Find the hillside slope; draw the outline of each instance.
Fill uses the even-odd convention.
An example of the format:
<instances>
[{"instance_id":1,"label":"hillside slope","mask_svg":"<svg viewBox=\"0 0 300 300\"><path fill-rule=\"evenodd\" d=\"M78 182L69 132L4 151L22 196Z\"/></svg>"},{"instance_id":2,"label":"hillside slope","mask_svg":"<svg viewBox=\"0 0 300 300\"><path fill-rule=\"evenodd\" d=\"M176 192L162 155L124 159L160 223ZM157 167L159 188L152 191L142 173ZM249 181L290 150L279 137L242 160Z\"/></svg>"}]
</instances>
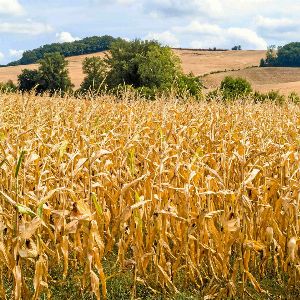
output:
<instances>
[{"instance_id":1,"label":"hillside slope","mask_svg":"<svg viewBox=\"0 0 300 300\"><path fill-rule=\"evenodd\" d=\"M263 92L271 90L280 90L280 93L287 94L293 91L300 93L300 68L288 68L279 67L275 68L256 68L244 69L236 71L232 71L208 75L203 78L204 85L210 88L214 88L218 87L225 76L242 77L248 80L253 85L254 89L258 90Z\"/></svg>"},{"instance_id":2,"label":"hillside slope","mask_svg":"<svg viewBox=\"0 0 300 300\"><path fill-rule=\"evenodd\" d=\"M208 51L186 50L174 50L177 55L181 58L183 64L183 68L185 72L192 72L196 75L202 75L207 74L212 72L230 70L242 69L253 66L258 66L261 58L265 56L265 51Z\"/></svg>"},{"instance_id":3,"label":"hillside slope","mask_svg":"<svg viewBox=\"0 0 300 300\"><path fill-rule=\"evenodd\" d=\"M260 59L265 56L265 51L209 51L183 50L175 49L174 52L181 58L183 70L187 73L192 72L196 75L202 76L209 73L222 71L222 73L211 74L204 77L205 86L210 89L218 86L224 77L228 75L245 77L252 83L255 89L262 91L273 89L277 89L286 94L292 91L300 92L300 68L248 68L254 66L258 66ZM84 76L82 72L82 63L85 57L90 56L97 56L104 57L105 52L100 53L70 57L68 57L70 74L72 81L77 89L80 85ZM18 76L24 68L35 69L38 65L28 65L26 66L20 66L0 68L0 82L6 81L10 79L16 82Z\"/></svg>"}]
</instances>

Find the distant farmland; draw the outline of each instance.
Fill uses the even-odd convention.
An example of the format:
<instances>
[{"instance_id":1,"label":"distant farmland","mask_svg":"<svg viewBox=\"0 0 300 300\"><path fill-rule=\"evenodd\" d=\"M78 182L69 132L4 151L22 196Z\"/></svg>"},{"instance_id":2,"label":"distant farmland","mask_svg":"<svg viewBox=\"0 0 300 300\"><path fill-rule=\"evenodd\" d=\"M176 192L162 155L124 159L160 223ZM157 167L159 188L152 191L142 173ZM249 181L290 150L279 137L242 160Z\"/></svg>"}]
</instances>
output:
<instances>
[{"instance_id":1,"label":"distant farmland","mask_svg":"<svg viewBox=\"0 0 300 300\"><path fill-rule=\"evenodd\" d=\"M265 57L265 51L209 51L183 50L174 50L177 55L181 58L183 68L186 73L192 72L196 75L202 76L206 75L203 80L206 88L210 89L218 86L224 77L228 75L244 77L250 81L255 89L261 91L265 91L273 89L278 90L285 94L295 91L300 93L300 68L251 68L259 65L261 58ZM70 74L72 81L77 89L83 79L82 66L82 62L86 56L104 56L104 52L94 54L78 56L68 58ZM38 65L28 65L26 66L21 66L0 68L0 82L6 81L10 79L16 82L17 77L24 68L35 69ZM209 74L216 72L215 74Z\"/></svg>"},{"instance_id":2,"label":"distant farmland","mask_svg":"<svg viewBox=\"0 0 300 300\"><path fill-rule=\"evenodd\" d=\"M204 85L211 88L219 86L224 77L229 75L235 77L241 77L245 78L250 81L254 88L259 91L264 92L271 90L280 90L280 93L287 94L293 91L300 93L300 68L285 68L281 67L275 68L259 68L255 67L257 68L243 69L236 71L231 71L222 73L212 74L204 77Z\"/></svg>"}]
</instances>

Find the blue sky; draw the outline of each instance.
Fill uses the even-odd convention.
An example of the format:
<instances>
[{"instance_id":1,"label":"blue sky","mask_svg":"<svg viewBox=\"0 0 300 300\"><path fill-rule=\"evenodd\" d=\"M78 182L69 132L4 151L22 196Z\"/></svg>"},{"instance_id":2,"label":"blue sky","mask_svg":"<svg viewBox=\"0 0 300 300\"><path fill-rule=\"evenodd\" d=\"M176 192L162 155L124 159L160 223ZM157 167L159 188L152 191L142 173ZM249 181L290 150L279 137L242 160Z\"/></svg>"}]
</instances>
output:
<instances>
[{"instance_id":1,"label":"blue sky","mask_svg":"<svg viewBox=\"0 0 300 300\"><path fill-rule=\"evenodd\" d=\"M154 0L84 0L0 0L0 63L6 63L19 58L24 50L35 48L46 43L70 41L88 36L108 34L117 37L129 38L156 39L165 44L176 47L201 48L215 47L228 48L240 43L244 49L263 49L272 44L280 45L300 39L300 0Z\"/></svg>"}]
</instances>

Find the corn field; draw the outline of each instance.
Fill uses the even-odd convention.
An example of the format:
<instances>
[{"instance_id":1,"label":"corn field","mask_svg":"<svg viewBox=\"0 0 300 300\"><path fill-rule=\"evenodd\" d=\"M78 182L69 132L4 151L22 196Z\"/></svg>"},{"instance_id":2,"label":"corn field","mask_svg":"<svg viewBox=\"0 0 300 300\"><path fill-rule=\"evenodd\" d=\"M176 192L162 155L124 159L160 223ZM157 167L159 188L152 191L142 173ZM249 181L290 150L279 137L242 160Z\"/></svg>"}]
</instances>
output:
<instances>
[{"instance_id":1,"label":"corn field","mask_svg":"<svg viewBox=\"0 0 300 300\"><path fill-rule=\"evenodd\" d=\"M256 293L262 299L269 299L270 293L261 283L268 276L289 290L297 291L300 277L300 234L299 217L300 187L300 107L292 104L280 106L269 103L259 104L247 103L223 104L215 102L181 102L170 99L160 99L156 101L130 101L130 95L125 95L123 101L117 101L110 96L103 96L93 100L12 94L0 94L0 299L54 299L53 287L68 281L73 274L77 289L88 293L90 299L109 299L108 286L113 279L130 274L130 299L138 299L140 286L155 295L173 299L185 289L196 291L205 299L252 299ZM54 279L53 269L59 269L61 273ZM104 267L110 260L111 268Z\"/></svg>"}]
</instances>

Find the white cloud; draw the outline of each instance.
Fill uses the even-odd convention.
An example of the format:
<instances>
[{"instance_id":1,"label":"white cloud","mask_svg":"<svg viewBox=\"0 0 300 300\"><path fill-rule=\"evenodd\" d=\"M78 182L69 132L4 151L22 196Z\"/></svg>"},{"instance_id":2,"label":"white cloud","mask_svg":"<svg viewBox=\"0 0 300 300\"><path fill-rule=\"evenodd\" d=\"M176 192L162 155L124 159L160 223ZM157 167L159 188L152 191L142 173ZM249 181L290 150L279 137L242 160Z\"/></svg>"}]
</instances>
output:
<instances>
[{"instance_id":1,"label":"white cloud","mask_svg":"<svg viewBox=\"0 0 300 300\"><path fill-rule=\"evenodd\" d=\"M103 0L91 0L89 1L95 4L108 5L114 5L114 4L126 6L126 5L139 4L140 0L109 0L111 1Z\"/></svg>"},{"instance_id":2,"label":"white cloud","mask_svg":"<svg viewBox=\"0 0 300 300\"><path fill-rule=\"evenodd\" d=\"M300 24L300 21L287 18L270 18L262 16L258 16L256 20L256 26L262 28L275 30L273 29L282 29L286 28L291 29L296 28L293 26L296 26Z\"/></svg>"},{"instance_id":3,"label":"white cloud","mask_svg":"<svg viewBox=\"0 0 300 300\"><path fill-rule=\"evenodd\" d=\"M14 33L18 34L35 35L39 35L45 33L51 32L53 29L50 25L42 23L27 21L29 22L21 23L14 23L6 22L0 23L0 33Z\"/></svg>"},{"instance_id":4,"label":"white cloud","mask_svg":"<svg viewBox=\"0 0 300 300\"><path fill-rule=\"evenodd\" d=\"M267 42L254 31L248 28L241 28L237 27L223 28L219 25L206 23L201 23L197 21L192 21L189 25L180 27L179 26L172 28L177 32L183 35L189 35L192 40L191 47L196 48L206 48L211 47L226 48L230 48L235 45L238 44L242 45L243 48L256 50L257 49L267 49ZM195 37L197 34L199 37L197 40Z\"/></svg>"},{"instance_id":5,"label":"white cloud","mask_svg":"<svg viewBox=\"0 0 300 300\"><path fill-rule=\"evenodd\" d=\"M254 50L263 50L267 49L267 42L254 31L250 29L246 28L230 28L226 30L225 31L226 36L227 34L229 40L236 44L243 44L248 48L250 48Z\"/></svg>"},{"instance_id":6,"label":"white cloud","mask_svg":"<svg viewBox=\"0 0 300 300\"><path fill-rule=\"evenodd\" d=\"M165 45L173 47L179 47L180 45L178 38L172 33L169 31L165 31L161 33L150 33L143 39L148 40L156 40Z\"/></svg>"},{"instance_id":7,"label":"white cloud","mask_svg":"<svg viewBox=\"0 0 300 300\"><path fill-rule=\"evenodd\" d=\"M191 23L186 26L178 26L174 27L174 30L181 33L194 33L208 35L220 35L222 32L223 31L221 27L215 24L203 23L201 23L197 21L192 21Z\"/></svg>"},{"instance_id":8,"label":"white cloud","mask_svg":"<svg viewBox=\"0 0 300 300\"><path fill-rule=\"evenodd\" d=\"M81 40L80 39L79 37L74 37L68 32L59 32L61 33L57 33L56 36L58 40L58 42L62 43L67 42L73 42L77 40Z\"/></svg>"},{"instance_id":9,"label":"white cloud","mask_svg":"<svg viewBox=\"0 0 300 300\"><path fill-rule=\"evenodd\" d=\"M137 1L135 0L117 0L116 2L119 4L124 5L128 5L133 4Z\"/></svg>"},{"instance_id":10,"label":"white cloud","mask_svg":"<svg viewBox=\"0 0 300 300\"><path fill-rule=\"evenodd\" d=\"M131 39L137 37L154 38L165 44L172 46L208 48L208 47L229 48L239 43L244 49L254 49L265 48L266 44L282 45L288 42L299 40L300 34L300 1L294 0L162 0L96 0L74 1L72 6L67 5L67 1L53 1L62 5L50 7L48 1L0 0L0 33L16 33L26 35L33 35L42 34L52 31L52 27L44 23L50 22L53 27L65 29L63 24L73 24L73 28L80 27L80 37L88 36L91 32L91 28L100 28L110 18L111 22L100 35L106 33L116 36L125 36ZM79 33L75 32L61 32L61 29L56 29L52 35L44 35L42 43L50 43L54 40L63 42L76 40ZM4 61L9 58L9 48L18 49L19 45L15 41L19 38L12 34L7 34L3 37L9 40L2 45L11 45L1 50L6 54ZM25 38L23 49L35 48L37 40ZM28 16L39 22L25 20ZM21 18L17 16L24 14L25 10L29 13ZM104 14L102 19L99 19L99 13Z\"/></svg>"},{"instance_id":11,"label":"white cloud","mask_svg":"<svg viewBox=\"0 0 300 300\"><path fill-rule=\"evenodd\" d=\"M257 14L264 12L269 12L274 6L274 2L279 2L279 0L204 0L142 0L143 6L146 11L152 13L169 16L186 17L196 16L202 19L212 18L215 19L232 19L232 17L239 18L243 16Z\"/></svg>"},{"instance_id":12,"label":"white cloud","mask_svg":"<svg viewBox=\"0 0 300 300\"><path fill-rule=\"evenodd\" d=\"M5 56L4 55L1 51L0 53L0 61L2 61Z\"/></svg>"},{"instance_id":13,"label":"white cloud","mask_svg":"<svg viewBox=\"0 0 300 300\"><path fill-rule=\"evenodd\" d=\"M222 1L218 0L161 0L157 0L149 1L143 0L143 6L145 10L153 14L165 15L170 16L180 16L184 15L197 14L205 11L205 14L213 17L222 15Z\"/></svg>"},{"instance_id":14,"label":"white cloud","mask_svg":"<svg viewBox=\"0 0 300 300\"><path fill-rule=\"evenodd\" d=\"M255 25L257 30L265 37L271 40L275 40L280 41L284 43L289 42L295 40L295 41L299 40L300 30L300 20L291 18L274 18L259 16L255 20Z\"/></svg>"},{"instance_id":15,"label":"white cloud","mask_svg":"<svg viewBox=\"0 0 300 300\"><path fill-rule=\"evenodd\" d=\"M21 15L24 11L23 7L22 6L19 2L18 0L0 0L0 14L11 15Z\"/></svg>"},{"instance_id":16,"label":"white cloud","mask_svg":"<svg viewBox=\"0 0 300 300\"><path fill-rule=\"evenodd\" d=\"M9 50L9 54L11 57L20 58L21 58L24 52L24 50L20 50L11 49Z\"/></svg>"}]
</instances>

